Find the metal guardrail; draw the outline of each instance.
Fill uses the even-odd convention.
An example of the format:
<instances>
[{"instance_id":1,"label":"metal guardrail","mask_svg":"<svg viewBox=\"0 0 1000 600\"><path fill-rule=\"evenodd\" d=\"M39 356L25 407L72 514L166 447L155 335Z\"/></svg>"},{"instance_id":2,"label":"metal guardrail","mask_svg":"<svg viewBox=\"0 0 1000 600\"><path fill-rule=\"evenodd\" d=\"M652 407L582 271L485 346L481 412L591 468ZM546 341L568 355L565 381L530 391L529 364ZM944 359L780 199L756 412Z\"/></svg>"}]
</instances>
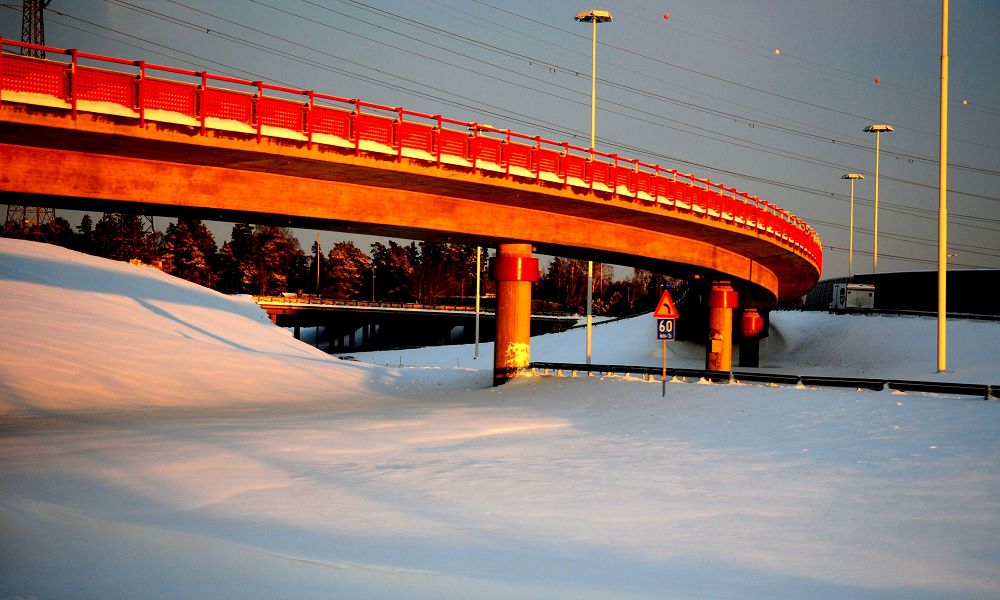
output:
<instances>
[{"instance_id":1,"label":"metal guardrail","mask_svg":"<svg viewBox=\"0 0 1000 600\"><path fill-rule=\"evenodd\" d=\"M258 296L254 295L252 300L259 305L266 306L289 305L304 308L327 307L352 308L394 309L450 312L475 313L475 307L471 306L444 304L430 304L407 302L355 300L329 298L312 295L274 296ZM569 320L579 319L580 315L573 313L538 310L533 309L531 314L536 317L544 317L561 318ZM495 310L490 308L480 310L482 315L491 317L495 315Z\"/></svg>"},{"instance_id":2,"label":"metal guardrail","mask_svg":"<svg viewBox=\"0 0 1000 600\"><path fill-rule=\"evenodd\" d=\"M371 308L386 308L449 311L465 312L474 311L474 307L460 306L462 305L429 304L410 302L374 301L339 299L309 295L297 296L285 296L253 296L254 301L259 304L301 305L306 306L325 306Z\"/></svg>"},{"instance_id":3,"label":"metal guardrail","mask_svg":"<svg viewBox=\"0 0 1000 600\"><path fill-rule=\"evenodd\" d=\"M939 314L935 311L926 311L902 309L880 309L876 308L863 311L835 311L829 308L827 312L834 312L840 314L850 313L851 314L872 314L892 316L906 316L935 317ZM1000 315L951 312L946 312L946 318L951 319L979 320L986 321L1000 321Z\"/></svg>"},{"instance_id":4,"label":"metal guardrail","mask_svg":"<svg viewBox=\"0 0 1000 600\"><path fill-rule=\"evenodd\" d=\"M840 377L816 375L795 375L749 371L718 371L678 368L666 368L666 375L671 378L676 377L705 379L717 383L746 382L774 383L779 385L853 388L880 391L888 389L909 392L933 393L980 397L986 400L1000 400L1000 384L980 384L872 378ZM533 362L527 367L533 371L563 371L631 375L662 376L663 367L627 365L562 363L558 362Z\"/></svg>"}]
</instances>

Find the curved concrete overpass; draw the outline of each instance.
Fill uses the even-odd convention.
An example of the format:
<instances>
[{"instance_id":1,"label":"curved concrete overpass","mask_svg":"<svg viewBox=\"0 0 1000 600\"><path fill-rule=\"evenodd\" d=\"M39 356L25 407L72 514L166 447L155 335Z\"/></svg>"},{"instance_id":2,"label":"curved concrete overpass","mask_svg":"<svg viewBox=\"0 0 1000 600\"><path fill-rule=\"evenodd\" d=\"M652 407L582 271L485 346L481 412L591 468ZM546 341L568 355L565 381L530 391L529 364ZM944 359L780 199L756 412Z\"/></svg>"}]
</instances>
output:
<instances>
[{"instance_id":1,"label":"curved concrete overpass","mask_svg":"<svg viewBox=\"0 0 1000 600\"><path fill-rule=\"evenodd\" d=\"M797 298L812 288L820 275L821 249L817 235L799 218L747 194L654 165L483 126L299 90L51 48L65 60L37 60L4 53L0 59L0 139L3 168L0 190L7 202L77 208L120 210L125 203L157 215L195 214L217 220L241 220L409 238L472 241L478 244L528 243L544 253L583 257L670 273L697 271L732 281L746 299L763 306ZM83 59L112 64L113 70L82 65ZM176 80L149 76L157 70L172 73Z\"/></svg>"},{"instance_id":2,"label":"curved concrete overpass","mask_svg":"<svg viewBox=\"0 0 1000 600\"><path fill-rule=\"evenodd\" d=\"M168 216L191 214L207 219L267 223L409 238L454 240L496 245L497 321L494 382L504 381L530 362L530 284L539 272L532 251L582 257L676 274L698 271L715 281L709 295L709 369L725 369L730 357L733 308L755 309L802 296L818 281L823 248L818 236L804 221L765 201L723 185L638 160L486 126L309 91L68 50L45 48L58 61L33 58L0 51L0 194L6 203L115 211L132 210ZM755 310L744 310L749 325L760 321ZM27 45L0 40L1 47Z\"/></svg>"}]
</instances>

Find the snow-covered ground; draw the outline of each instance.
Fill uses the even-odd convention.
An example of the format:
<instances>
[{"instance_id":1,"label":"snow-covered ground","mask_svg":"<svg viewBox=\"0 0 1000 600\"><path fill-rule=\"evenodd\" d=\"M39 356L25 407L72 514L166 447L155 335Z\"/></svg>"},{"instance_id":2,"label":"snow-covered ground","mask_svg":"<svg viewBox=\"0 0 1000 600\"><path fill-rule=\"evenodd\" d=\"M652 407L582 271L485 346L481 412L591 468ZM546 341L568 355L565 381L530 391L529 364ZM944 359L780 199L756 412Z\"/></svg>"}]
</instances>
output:
<instances>
[{"instance_id":1,"label":"snow-covered ground","mask_svg":"<svg viewBox=\"0 0 1000 600\"><path fill-rule=\"evenodd\" d=\"M358 362L337 360L292 339L245 298L229 298L149 269L92 258L50 246L0 238L0 598L996 598L1000 592L1000 402L935 395L724 384L670 383L663 399L659 383L619 377L524 377L500 388L489 388L493 347L484 343L477 361L470 346L356 354ZM1000 383L1000 324L950 321L950 374L934 375L934 320L775 312L761 359L767 370ZM594 362L660 364L650 317L595 327ZM582 362L582 331L533 339L534 358ZM670 365L700 367L704 350L680 342L670 346Z\"/></svg>"}]
</instances>

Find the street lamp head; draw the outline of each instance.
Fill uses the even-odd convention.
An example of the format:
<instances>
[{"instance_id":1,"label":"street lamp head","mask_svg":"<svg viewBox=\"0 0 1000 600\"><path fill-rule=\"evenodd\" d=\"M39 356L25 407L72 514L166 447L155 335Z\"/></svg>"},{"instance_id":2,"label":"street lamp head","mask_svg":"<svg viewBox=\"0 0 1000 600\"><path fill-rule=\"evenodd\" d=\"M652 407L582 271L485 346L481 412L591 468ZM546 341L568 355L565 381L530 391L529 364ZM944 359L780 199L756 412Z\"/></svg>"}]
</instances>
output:
<instances>
[{"instance_id":1,"label":"street lamp head","mask_svg":"<svg viewBox=\"0 0 1000 600\"><path fill-rule=\"evenodd\" d=\"M611 22L613 21L613 16L609 11L599 10L588 10L579 13L575 16L575 20L581 22L594 22L598 23Z\"/></svg>"},{"instance_id":2,"label":"street lamp head","mask_svg":"<svg viewBox=\"0 0 1000 600\"><path fill-rule=\"evenodd\" d=\"M866 132L874 132L878 133L885 132L891 132L895 129L890 125L886 124L874 124L866 127L863 131Z\"/></svg>"},{"instance_id":3,"label":"street lamp head","mask_svg":"<svg viewBox=\"0 0 1000 600\"><path fill-rule=\"evenodd\" d=\"M859 173L847 173L849 174L845 174L840 178L844 179L848 179L852 180L857 179L864 179L864 175Z\"/></svg>"}]
</instances>

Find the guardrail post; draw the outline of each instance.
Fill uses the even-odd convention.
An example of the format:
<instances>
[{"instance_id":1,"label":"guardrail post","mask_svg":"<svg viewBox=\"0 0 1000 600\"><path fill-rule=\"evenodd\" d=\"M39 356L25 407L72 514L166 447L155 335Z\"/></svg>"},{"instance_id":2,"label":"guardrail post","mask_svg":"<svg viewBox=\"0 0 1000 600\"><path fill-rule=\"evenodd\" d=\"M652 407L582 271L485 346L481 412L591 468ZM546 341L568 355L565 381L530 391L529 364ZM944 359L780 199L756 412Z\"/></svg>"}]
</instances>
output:
<instances>
[{"instance_id":1,"label":"guardrail post","mask_svg":"<svg viewBox=\"0 0 1000 600\"><path fill-rule=\"evenodd\" d=\"M536 185L540 185L541 181L541 167L540 163L541 143L541 136L535 136L536 149L531 158L532 165L535 169L536 177L535 181ZM558 172L558 164L556 169Z\"/></svg>"},{"instance_id":2,"label":"guardrail post","mask_svg":"<svg viewBox=\"0 0 1000 600\"><path fill-rule=\"evenodd\" d=\"M139 76L137 84L137 96L136 101L139 113L139 124L140 128L145 128L145 100L144 96L145 90L145 61L141 60L135 62L139 68Z\"/></svg>"},{"instance_id":3,"label":"guardrail post","mask_svg":"<svg viewBox=\"0 0 1000 600\"><path fill-rule=\"evenodd\" d=\"M69 92L71 100L71 113L74 121L77 119L78 113L77 84L78 51L75 49L70 49L69 51L71 58L69 88Z\"/></svg>"},{"instance_id":4,"label":"guardrail post","mask_svg":"<svg viewBox=\"0 0 1000 600\"><path fill-rule=\"evenodd\" d=\"M612 157L613 161L611 170L612 178L611 176L612 200L618 199L618 162L619 158L617 154L613 154Z\"/></svg>"},{"instance_id":5,"label":"guardrail post","mask_svg":"<svg viewBox=\"0 0 1000 600\"><path fill-rule=\"evenodd\" d=\"M197 96L198 100L198 110L201 127L201 135L206 136L206 121L207 111L206 107L207 83L207 72L205 71L200 72L201 80L201 87Z\"/></svg>"},{"instance_id":6,"label":"guardrail post","mask_svg":"<svg viewBox=\"0 0 1000 600\"><path fill-rule=\"evenodd\" d=\"M355 146L355 156L360 156L360 144L361 140L360 131L360 127L358 124L361 118L361 99L354 99L355 109L353 117L351 121L351 134L354 138Z\"/></svg>"},{"instance_id":7,"label":"guardrail post","mask_svg":"<svg viewBox=\"0 0 1000 600\"><path fill-rule=\"evenodd\" d=\"M306 122L307 147L310 151L313 146L313 128L314 122L313 111L315 104L315 94L312 89L307 92L308 96L308 104L306 110Z\"/></svg>"},{"instance_id":8,"label":"guardrail post","mask_svg":"<svg viewBox=\"0 0 1000 600\"><path fill-rule=\"evenodd\" d=\"M403 127L404 111L403 107L396 107L397 119L393 127L393 141L397 147L397 151L396 162L401 162L403 157L403 142L402 138L403 136L402 131Z\"/></svg>"},{"instance_id":9,"label":"guardrail post","mask_svg":"<svg viewBox=\"0 0 1000 600\"><path fill-rule=\"evenodd\" d=\"M501 141L501 145L500 159L504 166L505 170L505 179L510 179L510 156L511 152L510 148L511 140L510 129L506 130L506 145Z\"/></svg>"},{"instance_id":10,"label":"guardrail post","mask_svg":"<svg viewBox=\"0 0 1000 600\"><path fill-rule=\"evenodd\" d=\"M263 103L263 82L260 81L255 82L258 91L257 96L252 105L252 121L254 121L256 125L256 129L257 143L260 144L262 140L262 122L261 107Z\"/></svg>"},{"instance_id":11,"label":"guardrail post","mask_svg":"<svg viewBox=\"0 0 1000 600\"><path fill-rule=\"evenodd\" d=\"M437 168L441 169L442 163L442 148L443 124L443 117L440 115L434 115L433 118L436 119L437 125L437 129L434 136L434 144L436 163Z\"/></svg>"},{"instance_id":12,"label":"guardrail post","mask_svg":"<svg viewBox=\"0 0 1000 600\"><path fill-rule=\"evenodd\" d=\"M563 153L560 157L559 163L556 170L562 169L562 189L565 190L568 186L568 167L567 162L562 158L570 156L569 149L569 143L564 141L562 145L563 149Z\"/></svg>"},{"instance_id":13,"label":"guardrail post","mask_svg":"<svg viewBox=\"0 0 1000 600\"><path fill-rule=\"evenodd\" d=\"M497 284L496 303L496 331L494 351L494 385L500 385L517 375L520 370L530 366L531 283L538 279L538 259L531 257L533 249L530 244L500 244L492 266L492 275Z\"/></svg>"},{"instance_id":14,"label":"guardrail post","mask_svg":"<svg viewBox=\"0 0 1000 600\"><path fill-rule=\"evenodd\" d=\"M472 173L473 175L477 174L478 156L479 149L475 139L478 137L478 124L474 122L470 122L468 130L470 131L469 150L472 166Z\"/></svg>"}]
</instances>

